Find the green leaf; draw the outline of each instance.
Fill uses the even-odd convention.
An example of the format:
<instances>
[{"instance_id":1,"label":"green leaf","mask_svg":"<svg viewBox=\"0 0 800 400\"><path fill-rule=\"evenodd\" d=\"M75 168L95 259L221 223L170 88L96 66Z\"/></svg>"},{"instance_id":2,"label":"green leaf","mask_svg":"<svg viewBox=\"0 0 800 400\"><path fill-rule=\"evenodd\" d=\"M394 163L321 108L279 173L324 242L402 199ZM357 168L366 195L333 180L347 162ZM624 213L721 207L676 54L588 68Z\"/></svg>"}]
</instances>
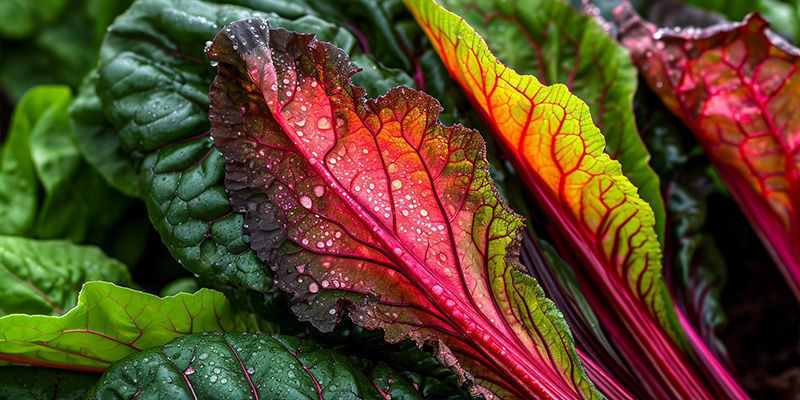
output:
<instances>
[{"instance_id":1,"label":"green leaf","mask_svg":"<svg viewBox=\"0 0 800 400\"><path fill-rule=\"evenodd\" d=\"M30 151L31 134L38 120L60 106L68 102L69 93L57 88L47 88L30 92L19 101L11 119L8 136L0 151L0 218L3 222L0 226L0 234L24 235L32 231L37 208L37 198L39 189L36 179L36 173Z\"/></svg>"},{"instance_id":2,"label":"green leaf","mask_svg":"<svg viewBox=\"0 0 800 400\"><path fill-rule=\"evenodd\" d=\"M97 382L99 376L95 374L34 367L8 366L0 368L0 398L7 399L39 399L62 400L78 400L83 398L85 393Z\"/></svg>"},{"instance_id":3,"label":"green leaf","mask_svg":"<svg viewBox=\"0 0 800 400\"><path fill-rule=\"evenodd\" d=\"M251 316L235 313L227 299L221 293L208 289L203 289L193 294L182 293L175 296L162 298L105 282L88 282L83 287L78 297L77 306L62 316L48 316L13 314L0 318L0 360L26 364L96 372L102 371L112 363L132 353L162 345L175 338L194 332L213 331L217 332L271 330L269 325L258 326L255 319Z\"/></svg>"},{"instance_id":4,"label":"green leaf","mask_svg":"<svg viewBox=\"0 0 800 400\"><path fill-rule=\"evenodd\" d=\"M88 162L105 180L109 185L129 196L140 196L139 181L134 161L120 146L119 137L113 127L105 118L100 100L95 93L96 70L92 70L85 78L76 97L69 110L74 125L76 142L78 147Z\"/></svg>"},{"instance_id":5,"label":"green leaf","mask_svg":"<svg viewBox=\"0 0 800 400\"><path fill-rule=\"evenodd\" d=\"M493 0L475 2L464 0L441 0L441 5L465 19L485 40L499 60L521 74L534 75L544 85L564 83L572 93L588 104L595 123L605 136L606 143L605 152L621 163L623 172L639 190L639 194L653 209L656 223L655 230L663 245L665 211L661 196L658 177L648 164L650 155L641 140L636 127L632 105L636 84L636 71L627 52L612 39L592 16L580 13L560 0L535 0L522 3Z\"/></svg>"},{"instance_id":6,"label":"green leaf","mask_svg":"<svg viewBox=\"0 0 800 400\"><path fill-rule=\"evenodd\" d=\"M4 293L0 300L0 316L16 313L54 315L60 315L76 305L79 289L84 282L92 280L105 280L127 285L131 284L130 275L125 265L107 256L97 248L90 246L79 246L66 241L44 241L15 237L0 236L0 293Z\"/></svg>"},{"instance_id":7,"label":"green leaf","mask_svg":"<svg viewBox=\"0 0 800 400\"><path fill-rule=\"evenodd\" d=\"M41 86L31 90L19 104L12 118L12 129L2 151L3 157L0 163L0 216L9 222L0 228L0 234L15 235L44 238L66 238L78 242L83 240L87 235L110 229L112 225L128 207L129 201L108 186L84 161L74 141L74 132L67 110L72 100L70 89L64 86Z\"/></svg>"},{"instance_id":8,"label":"green leaf","mask_svg":"<svg viewBox=\"0 0 800 400\"><path fill-rule=\"evenodd\" d=\"M97 386L87 397L91 399L129 399L133 398L208 399L236 398L241 399L422 399L412 383L384 364L349 357L321 347L315 343L289 336L233 333L229 334L196 334L183 337L158 348L151 349L131 356L113 365L101 378Z\"/></svg>"}]
</instances>

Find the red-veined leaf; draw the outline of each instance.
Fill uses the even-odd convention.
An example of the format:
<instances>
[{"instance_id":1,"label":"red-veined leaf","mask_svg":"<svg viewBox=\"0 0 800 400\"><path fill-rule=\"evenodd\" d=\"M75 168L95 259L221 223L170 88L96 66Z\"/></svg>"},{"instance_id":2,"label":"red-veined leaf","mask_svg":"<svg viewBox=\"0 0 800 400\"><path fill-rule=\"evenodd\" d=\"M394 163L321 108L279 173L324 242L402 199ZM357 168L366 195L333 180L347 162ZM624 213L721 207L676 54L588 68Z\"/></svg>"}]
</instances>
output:
<instances>
[{"instance_id":1,"label":"red-veined leaf","mask_svg":"<svg viewBox=\"0 0 800 400\"><path fill-rule=\"evenodd\" d=\"M560 247L573 258L583 290L607 332L645 388L656 398L710 398L713 392L741 398L745 393L728 377L706 380L687 355L682 329L661 275L661 252L654 230L653 210L637 195L637 190L621 172L620 164L603 153L605 141L598 128L594 125L587 105L568 91L564 85L543 86L534 76L520 75L497 60L481 37L462 19L444 9L431 0L404 0L430 39L448 69L492 129L495 137L544 210L552 220L551 231L561 239ZM589 369L589 376L610 394L615 388L603 386L604 380ZM704 348L692 348L704 358Z\"/></svg>"},{"instance_id":2,"label":"red-veined leaf","mask_svg":"<svg viewBox=\"0 0 800 400\"><path fill-rule=\"evenodd\" d=\"M531 277L521 272L518 263L518 234L523 222L500 200L488 174L484 142L478 133L460 126L444 127L436 121L441 109L433 97L401 86L376 99L365 99L363 88L353 86L349 78L356 71L345 52L312 36L268 28L264 20L238 21L224 28L207 50L209 58L220 63L218 75L210 90L211 131L215 144L227 159L226 182L234 209L245 214L245 228L262 260L275 269L278 286L294 295L293 311L322 330L331 330L346 309L355 323L368 328L384 328L387 340L394 342L406 337L436 345L439 360L478 382L473 391L493 398L594 398L599 396L583 371L564 319Z\"/></svg>"},{"instance_id":3,"label":"red-veined leaf","mask_svg":"<svg viewBox=\"0 0 800 400\"><path fill-rule=\"evenodd\" d=\"M630 7L621 7L614 12L620 24L620 40L630 51L647 82L671 111L680 117L696 136L736 200L780 268L796 296L800 299L800 175L800 119L797 112L800 77L796 73L800 64L800 50L791 46L768 30L766 21L756 13L750 16L741 24L725 24L702 30L672 31L660 30L638 17Z\"/></svg>"}]
</instances>

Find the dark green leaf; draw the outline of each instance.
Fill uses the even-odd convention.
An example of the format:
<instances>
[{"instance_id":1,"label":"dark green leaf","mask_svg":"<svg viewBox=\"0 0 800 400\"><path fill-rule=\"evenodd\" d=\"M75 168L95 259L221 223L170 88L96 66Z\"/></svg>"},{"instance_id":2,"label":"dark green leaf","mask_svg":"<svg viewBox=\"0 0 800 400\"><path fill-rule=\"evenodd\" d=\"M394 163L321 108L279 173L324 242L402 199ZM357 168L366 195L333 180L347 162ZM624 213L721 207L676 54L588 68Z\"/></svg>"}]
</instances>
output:
<instances>
[{"instance_id":1,"label":"dark green leaf","mask_svg":"<svg viewBox=\"0 0 800 400\"><path fill-rule=\"evenodd\" d=\"M43 241L14 237L0 236L0 294L0 317L14 313L57 315L63 314L77 304L78 292L83 283L92 280L104 280L127 285L132 283L126 266L102 253L99 249L89 246L80 246L64 241Z\"/></svg>"},{"instance_id":2,"label":"dark green leaf","mask_svg":"<svg viewBox=\"0 0 800 400\"><path fill-rule=\"evenodd\" d=\"M342 355L313 343L288 336L278 335L232 333L228 334L198 334L186 336L159 347L130 356L114 364L101 378L97 386L87 397L94 399L168 398L173 399L220 399L224 398L257 399L418 399L422 398L411 382L382 363L374 363Z\"/></svg>"},{"instance_id":3,"label":"dark green leaf","mask_svg":"<svg viewBox=\"0 0 800 400\"><path fill-rule=\"evenodd\" d=\"M82 399L85 393L97 382L99 375L88 373L33 367L6 366L0 368L0 399L38 399L61 400L75 400Z\"/></svg>"}]
</instances>

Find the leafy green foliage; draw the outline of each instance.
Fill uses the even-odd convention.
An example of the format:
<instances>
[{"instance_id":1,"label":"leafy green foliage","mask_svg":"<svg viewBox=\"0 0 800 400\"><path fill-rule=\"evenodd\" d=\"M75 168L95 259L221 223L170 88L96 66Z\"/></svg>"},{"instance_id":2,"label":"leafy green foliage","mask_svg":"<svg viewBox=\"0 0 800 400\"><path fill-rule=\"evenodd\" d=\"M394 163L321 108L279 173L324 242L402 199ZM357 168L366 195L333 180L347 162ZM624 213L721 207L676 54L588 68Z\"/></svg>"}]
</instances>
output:
<instances>
[{"instance_id":1,"label":"leafy green foliage","mask_svg":"<svg viewBox=\"0 0 800 400\"><path fill-rule=\"evenodd\" d=\"M91 399L130 399L136 397L151 398L190 399L196 398L283 399L422 399L412 382L383 363L374 363L342 355L311 342L283 335L249 334L232 333L228 334L197 334L185 336L160 347L141 352L124 359L113 366L102 376L98 386L86 396Z\"/></svg>"},{"instance_id":2,"label":"leafy green foliage","mask_svg":"<svg viewBox=\"0 0 800 400\"><path fill-rule=\"evenodd\" d=\"M14 313L53 315L61 315L77 304L78 291L85 281L103 280L128 285L132 283L126 266L119 262L106 256L99 249L89 246L79 246L66 241L41 241L16 237L0 236L0 294L0 317Z\"/></svg>"},{"instance_id":3,"label":"leafy green foliage","mask_svg":"<svg viewBox=\"0 0 800 400\"><path fill-rule=\"evenodd\" d=\"M67 110L73 98L68 87L61 86L42 86L31 90L20 102L13 115L8 139L0 151L0 216L7 223L0 225L1 234L46 238L67 238L74 241L81 241L88 236L100 234L109 228L128 206L128 200L109 187L84 161L74 141L74 132ZM96 213L102 204L104 213Z\"/></svg>"},{"instance_id":4,"label":"leafy green foliage","mask_svg":"<svg viewBox=\"0 0 800 400\"><path fill-rule=\"evenodd\" d=\"M99 376L95 374L36 367L5 366L0 368L0 398L7 399L40 399L63 400L78 400L83 398L85 394L96 382Z\"/></svg>"},{"instance_id":5,"label":"leafy green foliage","mask_svg":"<svg viewBox=\"0 0 800 400\"><path fill-rule=\"evenodd\" d=\"M236 313L222 294L213 290L203 289L193 294L183 293L170 297L163 298L104 282L89 282L84 285L78 297L77 306L64 315L56 316L13 314L0 318L0 360L11 362L86 371L102 371L112 363L132 353L164 344L173 339L193 332L214 331L222 332L237 331L255 331L259 329L273 329L268 325L260 325L250 316Z\"/></svg>"}]
</instances>

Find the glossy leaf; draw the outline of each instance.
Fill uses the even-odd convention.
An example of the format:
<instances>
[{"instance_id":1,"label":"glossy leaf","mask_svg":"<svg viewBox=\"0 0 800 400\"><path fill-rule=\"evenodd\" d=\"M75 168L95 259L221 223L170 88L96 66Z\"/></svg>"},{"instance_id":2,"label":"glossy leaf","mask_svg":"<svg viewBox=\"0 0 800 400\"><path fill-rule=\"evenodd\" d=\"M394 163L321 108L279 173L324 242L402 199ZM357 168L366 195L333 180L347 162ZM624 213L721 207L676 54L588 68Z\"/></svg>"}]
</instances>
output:
<instances>
[{"instance_id":1,"label":"glossy leaf","mask_svg":"<svg viewBox=\"0 0 800 400\"><path fill-rule=\"evenodd\" d=\"M78 400L83 399L85 394L97 381L99 375L95 374L34 367L6 366L0 368L0 398L7 399L39 399L62 400Z\"/></svg>"},{"instance_id":2,"label":"glossy leaf","mask_svg":"<svg viewBox=\"0 0 800 400\"><path fill-rule=\"evenodd\" d=\"M116 363L101 377L97 386L86 397L90 399L131 399L135 398L206 399L236 398L241 399L421 399L412 383L382 363L376 365L340 354L321 347L313 342L282 335L230 333L226 334L194 334L177 339L163 346L135 354Z\"/></svg>"},{"instance_id":3,"label":"glossy leaf","mask_svg":"<svg viewBox=\"0 0 800 400\"><path fill-rule=\"evenodd\" d=\"M366 99L364 89L352 85L350 77L355 71L345 51L307 35L269 29L265 20L252 19L233 23L222 30L207 51L209 58L219 62L219 73L211 88L210 128L216 147L226 156L226 183L235 210L245 214L245 227L260 258L274 267L279 287L293 294L293 311L322 330L331 330L346 309L355 323L368 328L383 328L390 343L408 337L417 341L435 343L440 361L473 376L481 386L472 387L476 393L507 398L581 398L598 396L583 371L562 316L530 277L520 271L517 261L518 232L523 223L498 197L489 177L483 141L478 133L460 126L444 127L436 121L441 108L431 96L403 87L395 88L377 99Z\"/></svg>"},{"instance_id":4,"label":"glossy leaf","mask_svg":"<svg viewBox=\"0 0 800 400\"><path fill-rule=\"evenodd\" d=\"M796 295L800 299L800 166L800 133L795 127L799 124L795 110L796 90L800 82L795 73L800 63L800 52L767 30L767 22L755 13L742 23L723 25L700 31L683 32L658 31L627 8L620 8L617 15L621 28L621 42L628 48L648 83L668 108L682 119L695 135L736 200L780 268Z\"/></svg>"},{"instance_id":5,"label":"glossy leaf","mask_svg":"<svg viewBox=\"0 0 800 400\"><path fill-rule=\"evenodd\" d=\"M118 261L108 257L95 247L76 245L66 241L41 241L16 237L0 236L0 294L0 317L14 313L53 315L62 315L77 303L77 295L82 283L92 280L104 280L130 285L131 279L127 267Z\"/></svg>"},{"instance_id":6,"label":"glossy leaf","mask_svg":"<svg viewBox=\"0 0 800 400\"><path fill-rule=\"evenodd\" d=\"M605 142L599 130L592 122L588 106L561 85L544 86L533 76L519 74L499 62L484 42L469 25L431 0L407 0L406 2L453 76L487 122L501 146L551 222L550 229L559 240L563 255L569 256L580 273L581 287L608 333L650 396L661 398L707 398L716 390L717 381L709 387L703 378L704 371L698 370L686 357L682 329L661 275L661 251L653 229L654 221L651 209L637 194L636 189L621 172L620 165L602 152ZM741 397L743 393L722 369L721 390ZM611 393L614 388L608 386L605 393Z\"/></svg>"},{"instance_id":7,"label":"glossy leaf","mask_svg":"<svg viewBox=\"0 0 800 400\"><path fill-rule=\"evenodd\" d=\"M439 3L452 12L464 18L485 40L499 60L519 73L533 75L544 85L559 83L566 85L570 92L588 104L595 124L605 133L605 152L621 163L623 172L638 189L639 195L651 206L655 219L655 229L659 239L664 233L664 203L661 197L658 177L648 164L650 155L641 140L635 124L632 104L636 83L636 70L630 61L628 53L609 36L594 17L579 12L560 0L539 0L523 2L450 0L444 0Z\"/></svg>"},{"instance_id":8,"label":"glossy leaf","mask_svg":"<svg viewBox=\"0 0 800 400\"><path fill-rule=\"evenodd\" d=\"M238 331L254 331L259 328L254 320L245 315L236 314L227 300L221 293L204 288L193 294L184 293L163 298L104 282L89 282L84 285L78 297L77 305L62 316L52 316L13 314L0 318L0 361L84 371L101 372L112 363L130 354L152 347L160 346L175 338L194 332L213 331L221 332Z\"/></svg>"},{"instance_id":9,"label":"glossy leaf","mask_svg":"<svg viewBox=\"0 0 800 400\"><path fill-rule=\"evenodd\" d=\"M113 185L129 194L141 196L147 204L149 218L174 257L187 269L199 275L204 282L225 291L229 295L244 298L258 292L268 304L261 308L266 312L274 298L271 273L248 248L249 239L242 230L242 217L231 212L229 201L223 185L224 159L213 147L208 135L208 87L213 79L214 67L204 58L203 47L227 22L246 17L267 17L274 25L305 32L312 32L348 50L353 50L356 40L346 29L325 21L301 1L281 2L247 2L250 8L238 5L238 1L160 0L139 0L115 21L101 50L97 76L88 76L71 112L81 130L78 139L89 160ZM369 72L368 84L376 89L412 81L400 71L388 71L361 54L357 62Z\"/></svg>"}]
</instances>

